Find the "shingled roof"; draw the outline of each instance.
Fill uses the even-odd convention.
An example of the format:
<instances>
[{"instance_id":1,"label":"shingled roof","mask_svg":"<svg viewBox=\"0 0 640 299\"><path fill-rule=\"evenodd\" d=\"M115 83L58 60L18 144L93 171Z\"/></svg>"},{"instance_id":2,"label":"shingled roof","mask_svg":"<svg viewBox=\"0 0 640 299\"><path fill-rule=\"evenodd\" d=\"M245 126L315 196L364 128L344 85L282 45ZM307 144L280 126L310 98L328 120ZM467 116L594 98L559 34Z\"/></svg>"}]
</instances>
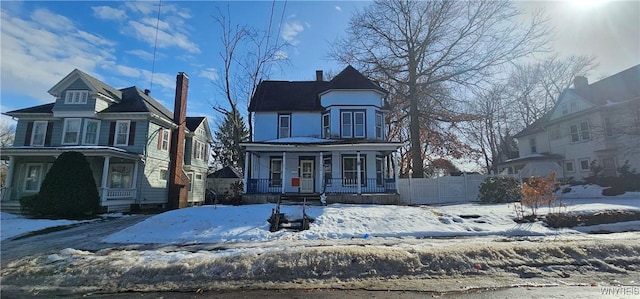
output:
<instances>
[{"instance_id":1,"label":"shingled roof","mask_svg":"<svg viewBox=\"0 0 640 299\"><path fill-rule=\"evenodd\" d=\"M198 127L204 121L205 117L186 117L186 126L189 131L194 132Z\"/></svg>"},{"instance_id":2,"label":"shingled roof","mask_svg":"<svg viewBox=\"0 0 640 299\"><path fill-rule=\"evenodd\" d=\"M141 90L134 86L126 88L120 90L122 94L122 99L120 103L111 106L101 111L100 113L127 112L149 112L166 117L171 120L173 119L173 114L155 99L147 95Z\"/></svg>"},{"instance_id":3,"label":"shingled roof","mask_svg":"<svg viewBox=\"0 0 640 299\"><path fill-rule=\"evenodd\" d=\"M54 103L48 103L50 104L46 104L25 108L11 111L4 113L3 114L11 116L24 113L26 114L29 113L37 114L38 113L51 113L54 105Z\"/></svg>"},{"instance_id":4,"label":"shingled roof","mask_svg":"<svg viewBox=\"0 0 640 299\"><path fill-rule=\"evenodd\" d=\"M356 89L365 90L376 90L386 94L388 92L363 75L350 65L330 81L262 81L258 86L251 100L248 110L252 112L260 111L265 112L312 111L323 111L324 109L320 104L319 95L324 92L331 90L352 90Z\"/></svg>"}]
</instances>

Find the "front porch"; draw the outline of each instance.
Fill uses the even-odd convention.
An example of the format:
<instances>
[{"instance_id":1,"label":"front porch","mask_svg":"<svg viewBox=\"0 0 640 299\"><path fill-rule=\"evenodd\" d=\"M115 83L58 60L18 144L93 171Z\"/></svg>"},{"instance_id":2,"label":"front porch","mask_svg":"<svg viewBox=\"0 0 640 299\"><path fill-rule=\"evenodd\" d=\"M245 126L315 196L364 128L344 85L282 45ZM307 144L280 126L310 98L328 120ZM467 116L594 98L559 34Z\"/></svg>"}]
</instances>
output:
<instances>
[{"instance_id":1,"label":"front porch","mask_svg":"<svg viewBox=\"0 0 640 299\"><path fill-rule=\"evenodd\" d=\"M341 203L346 204L371 204L394 205L404 204L401 199L400 195L396 193L359 194L350 194L345 193L341 194L326 194L326 203L329 204ZM242 199L242 204L254 204L277 203L279 198L290 195L303 196L306 194L294 193L281 194L271 193L266 194L243 194ZM315 197L319 197L319 194L308 194L310 198Z\"/></svg>"},{"instance_id":2,"label":"front porch","mask_svg":"<svg viewBox=\"0 0 640 299\"><path fill-rule=\"evenodd\" d=\"M78 151L83 153L88 161L94 177L100 198L100 205L108 211L125 210L132 204L136 203L138 175L140 166L140 155L133 153L127 153L120 149L108 147L44 147L38 148L27 147L23 148L3 148L2 159L8 161L6 183L0 194L0 203L3 211L19 212L19 201L22 197L38 193L43 180L59 154L66 151Z\"/></svg>"}]
</instances>

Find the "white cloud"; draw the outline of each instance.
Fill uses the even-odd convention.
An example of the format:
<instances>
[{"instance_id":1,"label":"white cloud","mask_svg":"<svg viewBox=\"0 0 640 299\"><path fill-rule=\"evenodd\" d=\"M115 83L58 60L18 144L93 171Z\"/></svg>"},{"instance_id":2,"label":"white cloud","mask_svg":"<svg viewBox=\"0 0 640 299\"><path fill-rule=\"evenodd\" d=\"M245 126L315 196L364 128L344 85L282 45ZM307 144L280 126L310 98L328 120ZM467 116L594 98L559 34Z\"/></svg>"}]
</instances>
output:
<instances>
[{"instance_id":1,"label":"white cloud","mask_svg":"<svg viewBox=\"0 0 640 299\"><path fill-rule=\"evenodd\" d=\"M274 57L277 60L284 60L288 59L288 53L284 51L280 50L275 52Z\"/></svg>"},{"instance_id":2,"label":"white cloud","mask_svg":"<svg viewBox=\"0 0 640 299\"><path fill-rule=\"evenodd\" d=\"M100 19L111 20L123 20L127 18L126 12L123 10L114 8L107 6L99 6L95 7L92 7L93 12L93 16Z\"/></svg>"},{"instance_id":3,"label":"white cloud","mask_svg":"<svg viewBox=\"0 0 640 299\"><path fill-rule=\"evenodd\" d=\"M32 21L37 22L41 25L54 30L61 30L61 31L73 29L75 27L72 21L66 17L61 15L55 14L45 9L38 9L33 12L31 16Z\"/></svg>"},{"instance_id":4,"label":"white cloud","mask_svg":"<svg viewBox=\"0 0 640 299\"><path fill-rule=\"evenodd\" d=\"M13 93L28 96L43 102L52 102L52 97L46 92L55 84L75 68L91 73L96 73L95 70L105 64L114 64L116 59L114 55L113 42L102 37L79 30L69 19L46 10L36 10L25 19L15 16L2 8L0 17L2 41L0 48L2 56L0 67L3 89L3 93Z\"/></svg>"},{"instance_id":5,"label":"white cloud","mask_svg":"<svg viewBox=\"0 0 640 299\"><path fill-rule=\"evenodd\" d=\"M335 6L335 10L337 11L341 11L343 9L339 6Z\"/></svg>"},{"instance_id":6,"label":"white cloud","mask_svg":"<svg viewBox=\"0 0 640 299\"><path fill-rule=\"evenodd\" d=\"M144 15L157 14L158 10L158 6L157 2L145 1L127 1L129 2L125 2L125 4L126 8L132 11L136 12L141 13ZM162 6L161 9L162 11Z\"/></svg>"},{"instance_id":7,"label":"white cloud","mask_svg":"<svg viewBox=\"0 0 640 299\"><path fill-rule=\"evenodd\" d=\"M213 81L217 80L219 78L219 74L216 68L206 68L202 70L201 69L199 73L198 74L199 77L202 77L210 80Z\"/></svg>"},{"instance_id":8,"label":"white cloud","mask_svg":"<svg viewBox=\"0 0 640 299\"><path fill-rule=\"evenodd\" d=\"M281 35L281 36L284 40L290 44L295 46L295 45L299 44L299 40L296 39L297 35L304 30L304 27L298 22L288 22L290 23L285 23L282 28Z\"/></svg>"},{"instance_id":9,"label":"white cloud","mask_svg":"<svg viewBox=\"0 0 640 299\"><path fill-rule=\"evenodd\" d=\"M152 61L154 57L154 54L150 52L138 49L134 50L131 50L125 51L125 53L136 56L138 58L149 61ZM166 55L159 53L155 52L157 53L155 55L157 60L166 58Z\"/></svg>"},{"instance_id":10,"label":"white cloud","mask_svg":"<svg viewBox=\"0 0 640 299\"><path fill-rule=\"evenodd\" d=\"M163 48L176 47L181 48L191 53L200 53L200 50L196 44L190 41L188 37L185 34L177 32L168 33L168 31L158 30L157 35L157 47ZM131 34L138 39L147 43L152 46L156 43L156 30L155 26L152 26L135 21L129 21L125 32Z\"/></svg>"}]
</instances>

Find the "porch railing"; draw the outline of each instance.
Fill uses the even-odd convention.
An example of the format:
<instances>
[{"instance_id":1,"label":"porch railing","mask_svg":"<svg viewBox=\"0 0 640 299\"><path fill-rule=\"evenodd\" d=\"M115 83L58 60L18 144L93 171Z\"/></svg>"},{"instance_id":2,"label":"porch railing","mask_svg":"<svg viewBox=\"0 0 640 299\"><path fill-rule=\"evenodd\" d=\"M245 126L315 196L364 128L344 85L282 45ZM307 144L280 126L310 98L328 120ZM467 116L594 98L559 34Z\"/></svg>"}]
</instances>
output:
<instances>
[{"instance_id":1,"label":"porch railing","mask_svg":"<svg viewBox=\"0 0 640 299\"><path fill-rule=\"evenodd\" d=\"M116 199L132 199L136 197L136 189L121 189L103 188L103 199L107 200Z\"/></svg>"},{"instance_id":2,"label":"porch railing","mask_svg":"<svg viewBox=\"0 0 640 299\"><path fill-rule=\"evenodd\" d=\"M358 192L357 182L355 179L339 178L327 178L325 181L326 186L316 186L315 191L319 193L325 192L331 194L357 194ZM361 193L397 193L395 179L383 179L369 178L362 181L362 185L360 189ZM274 193L281 193L282 189L281 180L261 179L248 179L247 192L249 194ZM290 188L285 189L290 190Z\"/></svg>"}]
</instances>

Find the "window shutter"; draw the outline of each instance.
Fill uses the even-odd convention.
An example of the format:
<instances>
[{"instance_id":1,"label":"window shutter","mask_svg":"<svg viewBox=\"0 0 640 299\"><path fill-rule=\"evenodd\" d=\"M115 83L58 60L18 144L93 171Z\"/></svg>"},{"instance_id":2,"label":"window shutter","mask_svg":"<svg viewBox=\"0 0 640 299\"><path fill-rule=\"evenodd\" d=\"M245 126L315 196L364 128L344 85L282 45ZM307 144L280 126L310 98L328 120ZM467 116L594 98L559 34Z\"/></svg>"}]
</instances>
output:
<instances>
[{"instance_id":1,"label":"window shutter","mask_svg":"<svg viewBox=\"0 0 640 299\"><path fill-rule=\"evenodd\" d=\"M31 145L31 141L33 126L33 122L31 121L27 123L26 136L25 134L24 146L27 146Z\"/></svg>"},{"instance_id":2,"label":"window shutter","mask_svg":"<svg viewBox=\"0 0 640 299\"><path fill-rule=\"evenodd\" d=\"M116 122L114 121L112 121L110 125L109 137L108 144L109 145L114 145L114 141L115 131Z\"/></svg>"},{"instance_id":3,"label":"window shutter","mask_svg":"<svg viewBox=\"0 0 640 299\"><path fill-rule=\"evenodd\" d=\"M128 144L130 146L134 145L135 135L136 122L132 121L130 123L130 128Z\"/></svg>"},{"instance_id":4,"label":"window shutter","mask_svg":"<svg viewBox=\"0 0 640 299\"><path fill-rule=\"evenodd\" d=\"M160 150L162 149L163 135L163 131L165 131L161 128L158 132L158 140L157 149Z\"/></svg>"},{"instance_id":5,"label":"window shutter","mask_svg":"<svg viewBox=\"0 0 640 299\"><path fill-rule=\"evenodd\" d=\"M45 146L51 146L51 140L53 128L53 122L49 121L48 123L47 121L47 125L45 139L44 144L45 142Z\"/></svg>"},{"instance_id":6,"label":"window shutter","mask_svg":"<svg viewBox=\"0 0 640 299\"><path fill-rule=\"evenodd\" d=\"M193 158L194 160L197 156L196 153L197 155L198 141L194 139L193 146Z\"/></svg>"}]
</instances>

